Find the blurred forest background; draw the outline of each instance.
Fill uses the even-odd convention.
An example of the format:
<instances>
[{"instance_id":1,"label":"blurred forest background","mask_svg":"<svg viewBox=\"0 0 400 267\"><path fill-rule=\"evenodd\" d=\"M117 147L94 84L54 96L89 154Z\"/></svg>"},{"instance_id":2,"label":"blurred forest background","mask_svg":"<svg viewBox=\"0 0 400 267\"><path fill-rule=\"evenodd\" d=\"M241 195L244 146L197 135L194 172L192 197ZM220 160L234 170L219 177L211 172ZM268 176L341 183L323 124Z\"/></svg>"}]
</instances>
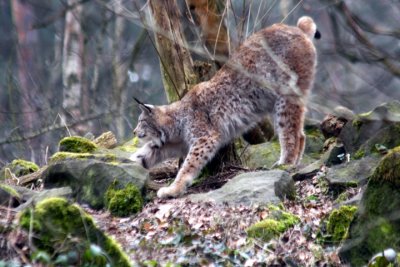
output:
<instances>
[{"instance_id":1,"label":"blurred forest background","mask_svg":"<svg viewBox=\"0 0 400 267\"><path fill-rule=\"evenodd\" d=\"M155 26L150 2L158 2L168 11L175 7L180 19L180 25L192 58L212 62L218 50L202 41L203 30L199 29L201 14L193 14L192 1L122 0L0 0L0 167L16 157L34 161L40 165L45 164L48 156L55 152L60 138L70 135L91 133L96 136L110 130L114 132L120 142L130 140L139 112L132 97L151 104L167 104L155 36L155 31L161 34ZM317 79L309 101L309 117L320 119L340 104L358 113L367 111L385 101L400 98L400 0L335 1L331 0L215 0L218 7L218 24L227 28L228 49L233 49L253 32L277 22L282 22L294 25L300 16L308 15L314 18L323 37L315 42L319 54Z\"/></svg>"}]
</instances>

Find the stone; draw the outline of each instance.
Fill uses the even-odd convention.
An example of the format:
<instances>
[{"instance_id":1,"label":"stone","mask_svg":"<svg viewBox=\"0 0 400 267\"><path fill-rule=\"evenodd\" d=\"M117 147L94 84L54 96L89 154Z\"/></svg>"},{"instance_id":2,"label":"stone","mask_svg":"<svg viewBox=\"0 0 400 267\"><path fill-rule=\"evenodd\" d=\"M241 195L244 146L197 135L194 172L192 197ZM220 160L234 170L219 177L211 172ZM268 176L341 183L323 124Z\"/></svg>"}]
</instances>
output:
<instances>
[{"instance_id":1,"label":"stone","mask_svg":"<svg viewBox=\"0 0 400 267\"><path fill-rule=\"evenodd\" d=\"M69 137L66 137L62 139L59 143L59 151L63 152L84 153L90 153L94 152L97 148L97 145L90 140L83 137L77 136L73 136Z\"/></svg>"},{"instance_id":2,"label":"stone","mask_svg":"<svg viewBox=\"0 0 400 267\"><path fill-rule=\"evenodd\" d=\"M390 149L400 145L400 101L393 101L391 102L382 104L369 112L357 115L353 120L344 126L339 136L344 145L346 151L354 157L360 158L361 157L372 154L380 154L380 147L384 147Z\"/></svg>"},{"instance_id":3,"label":"stone","mask_svg":"<svg viewBox=\"0 0 400 267\"><path fill-rule=\"evenodd\" d=\"M353 221L350 226L348 238L343 245L340 251L340 257L346 262L353 266L359 266L366 265L372 256L388 248L392 248L398 251L400 250L400 217L397 216L400 205L400 146L389 152L380 162L369 179L367 186L360 202L358 211Z\"/></svg>"},{"instance_id":4,"label":"stone","mask_svg":"<svg viewBox=\"0 0 400 267\"><path fill-rule=\"evenodd\" d=\"M105 148L109 149L115 147L117 144L117 140L114 134L110 131L109 131L100 135L100 136L93 140L93 143L97 145L98 147Z\"/></svg>"},{"instance_id":5,"label":"stone","mask_svg":"<svg viewBox=\"0 0 400 267\"><path fill-rule=\"evenodd\" d=\"M344 118L340 117L338 117L332 114L328 114L323 120L321 123L320 128L323 134L323 135L326 139L332 137L338 137L342 129L347 122L348 120Z\"/></svg>"},{"instance_id":6,"label":"stone","mask_svg":"<svg viewBox=\"0 0 400 267\"><path fill-rule=\"evenodd\" d=\"M329 168L327 168L325 178L328 182L330 187L333 189L341 189L349 187L349 186L354 187L365 184L369 178L373 173L380 160L378 157L369 156L358 160L352 160L349 162L344 163L340 165L336 165Z\"/></svg>"},{"instance_id":7,"label":"stone","mask_svg":"<svg viewBox=\"0 0 400 267\"><path fill-rule=\"evenodd\" d=\"M1 184L0 182L0 205L8 207L14 207L18 206L21 201L21 197L19 193L11 186L5 184Z\"/></svg>"},{"instance_id":8,"label":"stone","mask_svg":"<svg viewBox=\"0 0 400 267\"><path fill-rule=\"evenodd\" d=\"M122 251L121 246L110 237L103 233L95 224L92 218L82 209L77 205L69 203L66 199L60 198L49 198L35 205L33 208L28 208L22 211L19 216L19 225L31 235L34 246L31 245L32 253L39 252L46 253L51 257L50 261L55 262L60 259L61 254L65 257L71 256L67 261L69 266L131 266L127 255ZM87 253L91 250L98 253Z\"/></svg>"},{"instance_id":9,"label":"stone","mask_svg":"<svg viewBox=\"0 0 400 267\"><path fill-rule=\"evenodd\" d=\"M8 164L1 169L0 174L0 180L4 180L9 177L7 177L7 171L13 173L11 174L16 176L14 177L20 177L28 174L33 173L39 170L39 167L33 162L20 159L15 159L9 164Z\"/></svg>"},{"instance_id":10,"label":"stone","mask_svg":"<svg viewBox=\"0 0 400 267\"><path fill-rule=\"evenodd\" d=\"M256 204L262 205L267 204L276 204L282 201L286 198L293 198L295 195L294 181L292 180L287 172L280 170L273 170L269 171L263 171L242 173L229 180L225 185L218 189L210 192L190 195L188 197L193 201L214 201L217 203L224 203L249 205Z\"/></svg>"},{"instance_id":11,"label":"stone","mask_svg":"<svg viewBox=\"0 0 400 267\"><path fill-rule=\"evenodd\" d=\"M84 203L95 209L100 209L105 207L105 194L110 187L116 180L118 183L117 189L123 189L126 185L131 184L135 186L141 192L148 177L148 171L139 165L132 163L121 163L110 157L109 161L105 161L95 158L69 158L54 160L43 173L42 178L45 189L69 186L73 191L72 196L80 203Z\"/></svg>"}]
</instances>

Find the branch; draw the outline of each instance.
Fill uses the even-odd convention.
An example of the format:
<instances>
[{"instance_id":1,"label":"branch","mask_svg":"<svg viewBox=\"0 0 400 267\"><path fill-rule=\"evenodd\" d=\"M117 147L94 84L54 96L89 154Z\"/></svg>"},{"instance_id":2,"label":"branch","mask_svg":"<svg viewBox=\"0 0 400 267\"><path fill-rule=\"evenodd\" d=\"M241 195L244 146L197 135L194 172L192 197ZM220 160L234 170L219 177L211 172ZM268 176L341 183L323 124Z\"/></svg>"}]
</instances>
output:
<instances>
[{"instance_id":1,"label":"branch","mask_svg":"<svg viewBox=\"0 0 400 267\"><path fill-rule=\"evenodd\" d=\"M384 52L380 51L376 46L371 43L355 20L354 16L345 3L342 1L336 5L336 8L344 14L347 23L357 39L361 43L368 49L370 53L376 57L386 68L389 71L396 76L400 76L400 68L393 63L387 56Z\"/></svg>"},{"instance_id":2,"label":"branch","mask_svg":"<svg viewBox=\"0 0 400 267\"><path fill-rule=\"evenodd\" d=\"M112 110L110 111L98 114L94 114L84 117L81 119L68 124L62 123L60 123L49 126L42 128L38 131L32 132L24 136L20 136L12 138L8 138L1 140L0 141L0 145L15 143L29 140L40 136L49 132L62 129L67 127L67 128L82 124L83 123L97 119L107 115L120 113L116 110Z\"/></svg>"},{"instance_id":3,"label":"branch","mask_svg":"<svg viewBox=\"0 0 400 267\"><path fill-rule=\"evenodd\" d=\"M44 28L48 26L57 20L65 16L65 13L70 10L75 8L77 6L85 3L91 0L81 0L71 5L68 5L64 7L59 10L54 14L46 18L39 22L35 23L31 26L31 30L42 28Z\"/></svg>"}]
</instances>

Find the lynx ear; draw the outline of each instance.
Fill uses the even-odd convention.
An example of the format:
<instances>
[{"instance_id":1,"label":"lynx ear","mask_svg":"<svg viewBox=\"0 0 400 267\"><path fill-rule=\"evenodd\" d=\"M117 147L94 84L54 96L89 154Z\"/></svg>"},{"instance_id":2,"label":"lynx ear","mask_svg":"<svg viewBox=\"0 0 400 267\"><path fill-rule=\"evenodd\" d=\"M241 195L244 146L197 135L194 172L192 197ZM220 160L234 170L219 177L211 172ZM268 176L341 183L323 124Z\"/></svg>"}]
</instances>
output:
<instances>
[{"instance_id":1,"label":"lynx ear","mask_svg":"<svg viewBox=\"0 0 400 267\"><path fill-rule=\"evenodd\" d=\"M141 101L134 97L134 100L139 104L139 108L143 111L142 112L148 113L152 113L152 109L155 108L151 105L148 105L141 102Z\"/></svg>"}]
</instances>

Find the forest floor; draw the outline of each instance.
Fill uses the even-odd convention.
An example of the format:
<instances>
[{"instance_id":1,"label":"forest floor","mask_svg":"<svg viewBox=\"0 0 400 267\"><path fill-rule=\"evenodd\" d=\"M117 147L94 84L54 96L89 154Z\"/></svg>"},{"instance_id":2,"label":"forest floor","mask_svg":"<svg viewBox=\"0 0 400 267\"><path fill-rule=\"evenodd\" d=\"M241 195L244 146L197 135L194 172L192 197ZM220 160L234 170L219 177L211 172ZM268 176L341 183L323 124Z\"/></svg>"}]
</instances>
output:
<instances>
[{"instance_id":1,"label":"forest floor","mask_svg":"<svg viewBox=\"0 0 400 267\"><path fill-rule=\"evenodd\" d=\"M104 211L96 211L84 206L87 212L91 214L99 227L118 241L129 256L135 266L164 266L169 263L187 266L342 266L338 254L338 244L327 244L323 242L324 228L327 217L335 206L336 194L330 190L320 177L317 175L311 179L296 182L297 200L287 200L283 202L284 209L298 216L301 222L276 238L267 242L247 237L246 230L249 226L267 217L270 209L266 206L252 206L217 204L210 202L193 202L184 197L177 199L162 200L158 199L148 202L139 214L126 218L115 217ZM0 246L8 248L0 253L0 259L7 260L19 258L20 262L29 262L29 238L20 231L0 231ZM220 187L237 173L244 170L236 167L229 167L222 173L203 180L190 189L187 193L204 192ZM2 224L10 226L16 214L10 210L2 209L0 218L6 218ZM357 189L350 187L347 191L347 199L358 193ZM4 246L6 242L12 246Z\"/></svg>"},{"instance_id":2,"label":"forest floor","mask_svg":"<svg viewBox=\"0 0 400 267\"><path fill-rule=\"evenodd\" d=\"M247 238L246 229L251 225L265 218L269 213L267 206L234 206L226 204L219 205L211 202L193 202L184 197L177 199L163 200L157 199L147 204L138 215L127 218L116 218L107 213L86 209L95 219L99 227L119 241L134 263L143 266L164 266L168 263L180 264L184 266L330 266L342 266L338 254L338 244L327 244L323 242L324 229L327 217L335 206L336 193L330 191L325 182L317 175L311 179L296 182L297 199L292 201L288 200L283 202L284 209L300 217L301 223L283 233L280 237L267 242ZM209 177L190 189L188 193L208 191L221 186L241 169L232 167L223 173L214 177ZM348 199L358 193L357 189L349 188L346 194Z\"/></svg>"}]
</instances>

